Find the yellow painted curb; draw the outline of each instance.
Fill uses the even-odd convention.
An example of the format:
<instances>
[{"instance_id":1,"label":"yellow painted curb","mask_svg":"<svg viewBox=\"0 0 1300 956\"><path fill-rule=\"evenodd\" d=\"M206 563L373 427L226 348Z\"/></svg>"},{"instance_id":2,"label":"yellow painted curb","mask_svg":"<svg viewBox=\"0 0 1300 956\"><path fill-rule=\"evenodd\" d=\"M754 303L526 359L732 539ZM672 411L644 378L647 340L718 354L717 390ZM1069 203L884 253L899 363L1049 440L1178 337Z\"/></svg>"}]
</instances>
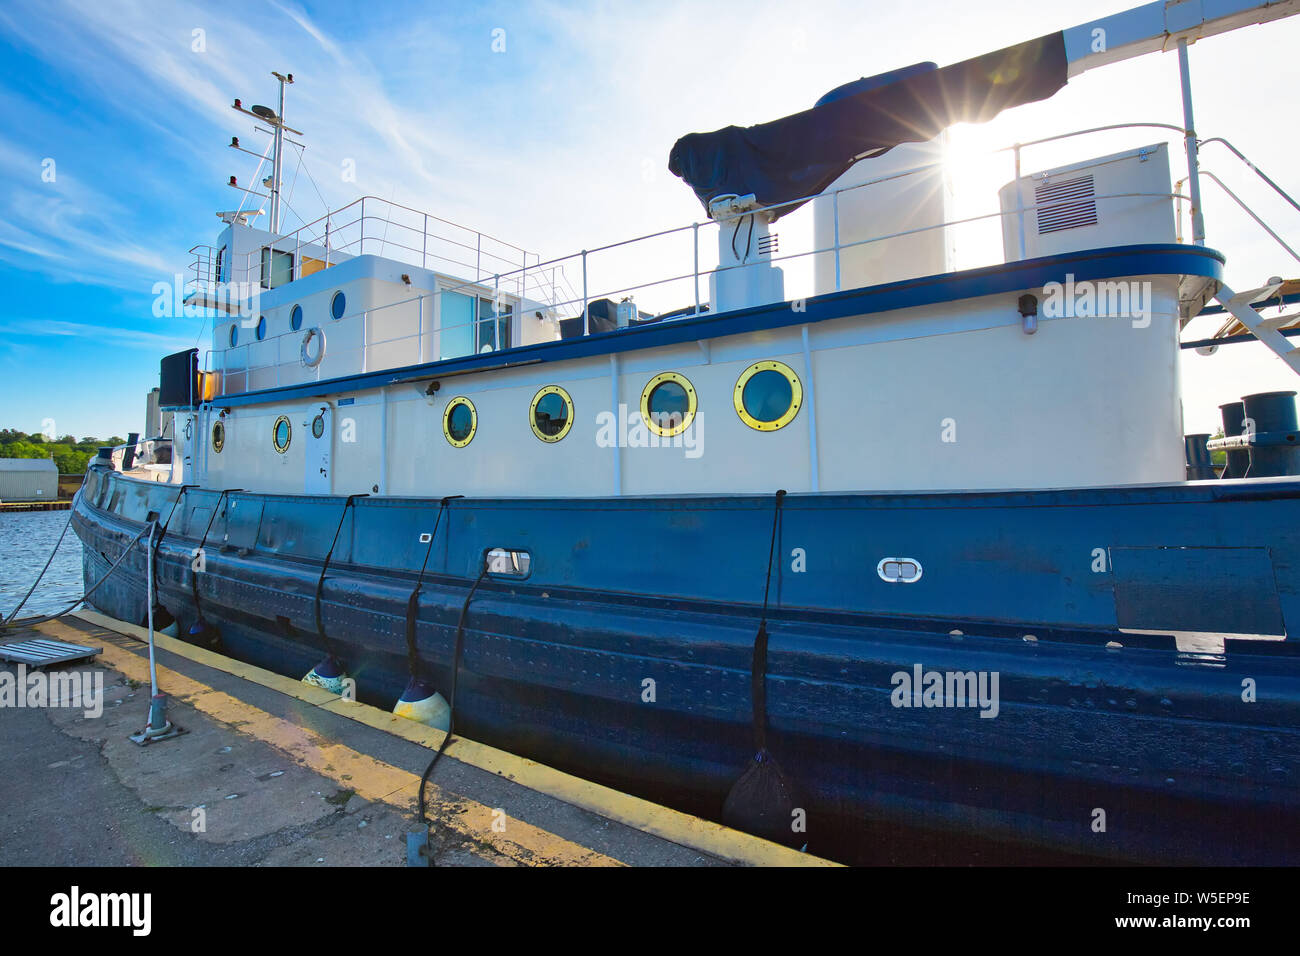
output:
<instances>
[{"instance_id":1,"label":"yellow painted curb","mask_svg":"<svg viewBox=\"0 0 1300 956\"><path fill-rule=\"evenodd\" d=\"M158 665L159 683L165 683L168 695L247 735L265 742L304 766L368 801L385 803L405 813L417 798L421 777L324 737L297 723L269 713L171 669ZM500 810L459 795L452 795L431 783L426 786L426 797L432 815L441 825L522 865L621 866L619 861L516 818L504 816ZM148 659L112 642L105 642L100 657L104 663L132 680L149 683ZM38 631L63 640L85 638L85 633L57 621L36 625ZM98 625L121 633L123 629L92 622Z\"/></svg>"},{"instance_id":2,"label":"yellow painted curb","mask_svg":"<svg viewBox=\"0 0 1300 956\"><path fill-rule=\"evenodd\" d=\"M840 866L829 861L600 785L519 756L456 735L446 749L446 756L505 778L533 790L661 838L735 864L763 866ZM432 749L440 746L444 733L360 702L346 700L325 691L155 632L155 647L269 688ZM141 640L147 640L147 630L92 611L82 610L73 614L83 621Z\"/></svg>"}]
</instances>

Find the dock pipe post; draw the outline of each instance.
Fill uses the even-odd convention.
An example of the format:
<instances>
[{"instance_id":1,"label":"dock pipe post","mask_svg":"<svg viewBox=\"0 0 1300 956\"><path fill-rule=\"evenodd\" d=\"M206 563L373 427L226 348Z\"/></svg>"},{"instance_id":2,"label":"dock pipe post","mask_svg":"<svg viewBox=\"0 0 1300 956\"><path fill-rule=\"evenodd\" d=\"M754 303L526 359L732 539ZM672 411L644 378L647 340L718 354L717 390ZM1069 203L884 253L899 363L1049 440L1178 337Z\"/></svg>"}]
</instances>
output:
<instances>
[{"instance_id":1,"label":"dock pipe post","mask_svg":"<svg viewBox=\"0 0 1300 956\"><path fill-rule=\"evenodd\" d=\"M156 665L154 637L154 616L153 612L154 598L154 574L153 570L154 540L157 523L156 519L150 522L149 538L146 558L147 568L147 610L149 665L151 682L151 698L157 698L159 694ZM151 704L151 713L150 726L153 726L153 708Z\"/></svg>"},{"instance_id":2,"label":"dock pipe post","mask_svg":"<svg viewBox=\"0 0 1300 956\"><path fill-rule=\"evenodd\" d=\"M1200 192L1198 146L1194 125L1190 72L1186 37L1178 39L1178 53L1183 107L1185 147L1188 165L1188 178L1190 197L1190 212L1193 244L1205 245L1205 234Z\"/></svg>"}]
</instances>

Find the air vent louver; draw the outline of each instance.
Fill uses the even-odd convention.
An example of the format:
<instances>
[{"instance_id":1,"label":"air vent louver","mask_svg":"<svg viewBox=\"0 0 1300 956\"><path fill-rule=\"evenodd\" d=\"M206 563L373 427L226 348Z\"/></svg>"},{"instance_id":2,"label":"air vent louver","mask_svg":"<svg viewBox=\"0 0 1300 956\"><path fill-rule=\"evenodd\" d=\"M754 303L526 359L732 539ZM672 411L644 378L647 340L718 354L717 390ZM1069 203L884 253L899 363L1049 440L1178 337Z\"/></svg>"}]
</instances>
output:
<instances>
[{"instance_id":1,"label":"air vent louver","mask_svg":"<svg viewBox=\"0 0 1300 956\"><path fill-rule=\"evenodd\" d=\"M1035 203L1037 207L1038 234L1044 234L1098 224L1093 175L1078 178L1054 182L1045 182L1035 187Z\"/></svg>"}]
</instances>

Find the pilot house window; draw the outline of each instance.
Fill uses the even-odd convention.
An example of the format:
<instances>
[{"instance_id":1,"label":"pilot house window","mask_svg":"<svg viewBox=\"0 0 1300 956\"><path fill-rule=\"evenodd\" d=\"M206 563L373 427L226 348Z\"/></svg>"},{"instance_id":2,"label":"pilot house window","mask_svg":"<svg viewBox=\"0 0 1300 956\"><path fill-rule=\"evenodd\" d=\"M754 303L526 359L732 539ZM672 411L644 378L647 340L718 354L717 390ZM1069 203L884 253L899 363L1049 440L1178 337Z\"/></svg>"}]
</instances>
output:
<instances>
[{"instance_id":1,"label":"pilot house window","mask_svg":"<svg viewBox=\"0 0 1300 956\"><path fill-rule=\"evenodd\" d=\"M292 253L272 249L264 246L261 251L261 288L273 289L292 281L294 257Z\"/></svg>"}]
</instances>

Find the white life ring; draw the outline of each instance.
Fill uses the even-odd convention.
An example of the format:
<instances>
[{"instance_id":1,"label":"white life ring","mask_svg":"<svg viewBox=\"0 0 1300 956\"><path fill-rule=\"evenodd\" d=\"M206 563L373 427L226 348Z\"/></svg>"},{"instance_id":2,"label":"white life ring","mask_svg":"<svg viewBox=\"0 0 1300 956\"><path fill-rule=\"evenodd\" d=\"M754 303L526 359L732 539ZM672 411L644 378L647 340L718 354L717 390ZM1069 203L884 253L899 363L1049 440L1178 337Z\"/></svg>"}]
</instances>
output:
<instances>
[{"instance_id":1,"label":"white life ring","mask_svg":"<svg viewBox=\"0 0 1300 956\"><path fill-rule=\"evenodd\" d=\"M300 352L302 364L308 368L315 368L320 364L324 357L326 350L326 335L320 327L312 327L306 331L303 338ZM314 355L310 351L313 339L319 339L319 346Z\"/></svg>"}]
</instances>

